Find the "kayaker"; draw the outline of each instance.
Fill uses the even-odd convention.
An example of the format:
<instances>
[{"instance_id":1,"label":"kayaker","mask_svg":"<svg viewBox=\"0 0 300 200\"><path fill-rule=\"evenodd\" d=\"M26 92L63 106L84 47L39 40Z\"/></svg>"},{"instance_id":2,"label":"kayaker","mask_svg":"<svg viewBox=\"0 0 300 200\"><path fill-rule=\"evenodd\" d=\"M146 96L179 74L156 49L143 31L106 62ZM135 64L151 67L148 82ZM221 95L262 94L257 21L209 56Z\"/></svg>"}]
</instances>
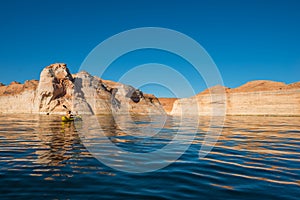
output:
<instances>
[{"instance_id":1,"label":"kayaker","mask_svg":"<svg viewBox=\"0 0 300 200\"><path fill-rule=\"evenodd\" d=\"M66 117L69 118L69 119L74 117L71 112L70 110L66 112Z\"/></svg>"}]
</instances>

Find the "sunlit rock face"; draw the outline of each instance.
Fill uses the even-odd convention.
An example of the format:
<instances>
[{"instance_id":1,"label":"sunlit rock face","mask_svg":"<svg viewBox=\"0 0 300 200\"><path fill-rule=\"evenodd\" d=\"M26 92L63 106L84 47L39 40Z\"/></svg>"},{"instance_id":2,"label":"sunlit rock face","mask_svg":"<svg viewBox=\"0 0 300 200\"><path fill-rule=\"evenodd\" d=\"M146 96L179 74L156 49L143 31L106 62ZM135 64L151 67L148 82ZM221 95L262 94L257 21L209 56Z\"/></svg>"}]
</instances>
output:
<instances>
[{"instance_id":1,"label":"sunlit rock face","mask_svg":"<svg viewBox=\"0 0 300 200\"><path fill-rule=\"evenodd\" d=\"M300 115L300 82L295 83L291 84L286 84L281 82L267 81L251 81L239 87L230 90L227 96L227 113L230 115L292 115Z\"/></svg>"},{"instance_id":2,"label":"sunlit rock face","mask_svg":"<svg viewBox=\"0 0 300 200\"><path fill-rule=\"evenodd\" d=\"M70 106L71 104L72 96L74 88L73 80L74 80L68 69L64 63L56 63L58 64L53 64L43 69L40 75L40 79L38 87L36 93L36 97L33 103L35 107L33 112L46 113L54 113L65 112L65 108L61 106L63 105Z\"/></svg>"},{"instance_id":3,"label":"sunlit rock face","mask_svg":"<svg viewBox=\"0 0 300 200\"><path fill-rule=\"evenodd\" d=\"M41 73L39 81L35 80L27 81L23 84L14 81L8 85L0 84L0 113L28 113L51 114L62 114L69 110L83 114L140 114L144 115L151 114L159 115L163 114L176 115L214 115L219 116L226 115L300 115L300 82L289 84L271 81L251 81L237 88L232 89L221 86L216 86L208 89L190 98L178 99L172 99L164 98L160 101L153 95L149 94L145 94L141 91L131 86L99 78L83 71L72 75L67 67L65 63L56 63L44 68Z\"/></svg>"},{"instance_id":4,"label":"sunlit rock face","mask_svg":"<svg viewBox=\"0 0 300 200\"><path fill-rule=\"evenodd\" d=\"M274 115L288 115L292 116L296 115L300 116L300 82L290 84L286 84L281 82L267 81L259 80L261 81L251 81L237 88L232 89L220 86L215 86L204 91L191 98L178 99L170 98L172 99L165 98L161 99L162 104L166 112L170 115L218 115ZM193 105L193 109L190 105Z\"/></svg>"},{"instance_id":5,"label":"sunlit rock face","mask_svg":"<svg viewBox=\"0 0 300 200\"><path fill-rule=\"evenodd\" d=\"M0 84L0 104L6 106L1 106L0 113L29 113L52 114L61 114L69 110L83 114L160 114L166 114L155 95L144 94L139 90L134 87L111 81L107 81L83 71L72 75L67 67L65 63L55 63L43 69L40 75L40 81L28 81L23 84L14 82L7 86Z\"/></svg>"},{"instance_id":6,"label":"sunlit rock face","mask_svg":"<svg viewBox=\"0 0 300 200\"><path fill-rule=\"evenodd\" d=\"M36 94L36 90L39 82L36 80L29 80L31 81L27 81L23 84L16 82L15 81L10 84L6 86L3 83L0 87L0 113L30 113L34 110L34 106L33 102L35 98Z\"/></svg>"},{"instance_id":7,"label":"sunlit rock face","mask_svg":"<svg viewBox=\"0 0 300 200\"><path fill-rule=\"evenodd\" d=\"M74 81L73 110L80 113L103 114L159 114L157 115L165 114L165 112L158 100L154 95L144 94L139 90L131 86L118 83L101 79L95 76L92 76L86 72L80 72L77 74L73 75Z\"/></svg>"}]
</instances>

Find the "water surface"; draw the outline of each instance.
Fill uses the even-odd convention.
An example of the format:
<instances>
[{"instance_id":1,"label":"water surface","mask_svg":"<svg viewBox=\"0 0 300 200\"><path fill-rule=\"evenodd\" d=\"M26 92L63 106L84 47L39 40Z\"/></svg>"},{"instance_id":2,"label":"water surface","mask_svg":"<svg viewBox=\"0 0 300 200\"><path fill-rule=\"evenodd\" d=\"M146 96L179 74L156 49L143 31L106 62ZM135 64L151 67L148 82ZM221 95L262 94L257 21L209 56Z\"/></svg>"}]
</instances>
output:
<instances>
[{"instance_id":1,"label":"water surface","mask_svg":"<svg viewBox=\"0 0 300 200\"><path fill-rule=\"evenodd\" d=\"M96 159L85 147L90 142L101 141L101 137L95 130L91 141L87 140L83 143L77 127L72 123L60 123L60 116L22 115L0 115L0 185L1 199L11 199L15 198L24 199L114 199L118 198L143 199L256 199L297 199L300 195L300 130L299 117L227 117L222 134L211 152L204 158L199 158L199 151L209 124L209 118L200 118L200 123L194 140L188 149L177 161L166 167L153 172L136 174L119 171L105 165ZM113 118L106 116L99 116L98 120L106 134L115 145L129 152L140 152L148 153L164 147L175 136L179 118L168 118L165 126L159 133L148 139L146 135L133 136L126 134L125 128L135 130L139 135L139 128L150 127L155 130L156 126L150 126L148 117L134 117L135 122L125 121L123 129L117 126ZM187 127L182 129L188 136L190 129ZM104 152L109 156L118 152ZM106 151L105 145L102 150Z\"/></svg>"}]
</instances>

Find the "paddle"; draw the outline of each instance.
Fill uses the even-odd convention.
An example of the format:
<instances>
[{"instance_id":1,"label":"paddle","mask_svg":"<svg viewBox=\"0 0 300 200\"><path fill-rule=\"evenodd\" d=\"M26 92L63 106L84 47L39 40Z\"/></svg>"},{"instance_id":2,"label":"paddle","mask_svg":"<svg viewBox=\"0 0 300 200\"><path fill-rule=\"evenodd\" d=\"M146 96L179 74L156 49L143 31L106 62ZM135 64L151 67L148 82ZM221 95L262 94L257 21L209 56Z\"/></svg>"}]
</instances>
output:
<instances>
[{"instance_id":1,"label":"paddle","mask_svg":"<svg viewBox=\"0 0 300 200\"><path fill-rule=\"evenodd\" d=\"M72 111L69 109L67 109L69 108L65 105L62 106L69 111ZM49 112L45 115L49 115L51 113Z\"/></svg>"},{"instance_id":2,"label":"paddle","mask_svg":"<svg viewBox=\"0 0 300 200\"><path fill-rule=\"evenodd\" d=\"M68 106L63 105L63 107L69 111L72 111L66 107Z\"/></svg>"},{"instance_id":3,"label":"paddle","mask_svg":"<svg viewBox=\"0 0 300 200\"><path fill-rule=\"evenodd\" d=\"M65 105L63 105L63 107L72 113L72 114L70 115L77 116L79 114L75 113L77 114L73 114L72 111Z\"/></svg>"}]
</instances>

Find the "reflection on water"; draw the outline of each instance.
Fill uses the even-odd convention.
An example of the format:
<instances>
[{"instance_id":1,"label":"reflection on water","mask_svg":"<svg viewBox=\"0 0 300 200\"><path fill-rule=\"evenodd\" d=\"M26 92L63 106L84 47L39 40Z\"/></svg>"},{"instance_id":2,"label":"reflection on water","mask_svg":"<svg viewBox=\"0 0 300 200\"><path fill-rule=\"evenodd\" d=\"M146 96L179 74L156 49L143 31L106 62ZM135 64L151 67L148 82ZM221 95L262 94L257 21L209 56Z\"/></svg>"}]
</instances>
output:
<instances>
[{"instance_id":1,"label":"reflection on water","mask_svg":"<svg viewBox=\"0 0 300 200\"><path fill-rule=\"evenodd\" d=\"M46 164L50 166L64 165L66 163L62 161L68 160L73 155L68 152L71 152L73 148L72 148L74 144L79 143L78 135L77 137L74 126L70 123L62 123L60 130L56 127L39 126L38 131L40 134L37 135L38 139L41 141L40 144L43 147L35 152L38 156L36 163L41 164ZM56 133L54 134L48 134L50 133Z\"/></svg>"},{"instance_id":2,"label":"reflection on water","mask_svg":"<svg viewBox=\"0 0 300 200\"><path fill-rule=\"evenodd\" d=\"M108 166L121 171L137 173L151 172L164 167L176 161L189 147L197 133L198 128L197 120L190 118L186 118L180 122L180 118L170 118L163 121L164 117L152 115L150 119L143 116L118 116L111 119L105 119L110 116L92 116L84 118L84 122L79 124L84 128L79 130L81 139L85 146L92 154L96 158ZM106 123L108 121L111 123Z\"/></svg>"},{"instance_id":3,"label":"reflection on water","mask_svg":"<svg viewBox=\"0 0 300 200\"><path fill-rule=\"evenodd\" d=\"M164 119L152 116L132 116L132 121L125 117L114 118L110 116L97 116L98 125L89 124L90 133L87 138L83 138L79 133L82 124L66 123L61 123L59 116L24 115L0 115L0 186L1 198L7 199L18 198L72 198L103 198L107 199L124 198L142 198L181 199L185 198L204 199L297 199L300 194L300 130L299 117L267 117L233 116L227 117L222 134L218 137L218 141L211 152L204 158L199 159L198 154L206 133L209 129L210 117L199 117L199 125L193 143L185 153L175 162L167 167L151 173L133 174L118 171L106 166L93 157L83 144L83 139L85 145L102 144L102 151L110 151L105 146L104 137L106 137L120 148L130 152L148 153L164 147L173 140L178 131L187 135L192 135L192 129L188 124L194 122L193 118L187 119L183 128L179 129L180 119L175 117ZM99 134L99 124L105 135ZM119 152L106 152L109 156ZM112 155L109 159L116 159Z\"/></svg>"}]
</instances>

